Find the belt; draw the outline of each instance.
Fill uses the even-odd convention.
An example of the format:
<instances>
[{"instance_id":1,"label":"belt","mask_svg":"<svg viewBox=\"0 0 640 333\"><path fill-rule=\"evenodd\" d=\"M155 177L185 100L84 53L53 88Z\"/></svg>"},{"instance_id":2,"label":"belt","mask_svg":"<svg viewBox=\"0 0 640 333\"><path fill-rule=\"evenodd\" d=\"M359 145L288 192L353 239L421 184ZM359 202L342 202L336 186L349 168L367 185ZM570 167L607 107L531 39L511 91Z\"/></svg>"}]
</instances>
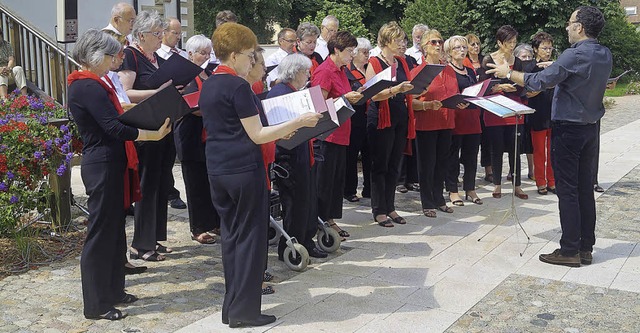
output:
<instances>
[{"instance_id":1,"label":"belt","mask_svg":"<svg viewBox=\"0 0 640 333\"><path fill-rule=\"evenodd\" d=\"M552 125L559 126L578 126L595 125L595 123L579 122L568 121L560 120L552 120Z\"/></svg>"}]
</instances>

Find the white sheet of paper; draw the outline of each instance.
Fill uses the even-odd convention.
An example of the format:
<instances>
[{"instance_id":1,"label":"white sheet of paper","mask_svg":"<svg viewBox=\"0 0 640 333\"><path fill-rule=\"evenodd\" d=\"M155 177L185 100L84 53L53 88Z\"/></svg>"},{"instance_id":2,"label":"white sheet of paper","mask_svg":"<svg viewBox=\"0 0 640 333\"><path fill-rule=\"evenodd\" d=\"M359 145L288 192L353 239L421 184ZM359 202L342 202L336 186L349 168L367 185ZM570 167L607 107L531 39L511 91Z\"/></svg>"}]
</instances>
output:
<instances>
[{"instance_id":1,"label":"white sheet of paper","mask_svg":"<svg viewBox=\"0 0 640 333\"><path fill-rule=\"evenodd\" d=\"M311 112L316 112L313 103L311 94L309 90L307 89L300 91L267 99L262 101L265 114L267 118L269 125L276 125L295 118L304 113Z\"/></svg>"},{"instance_id":2,"label":"white sheet of paper","mask_svg":"<svg viewBox=\"0 0 640 333\"><path fill-rule=\"evenodd\" d=\"M363 86L366 89L378 82L383 80L392 81L392 67L390 66L384 70L377 74L365 83Z\"/></svg>"},{"instance_id":3,"label":"white sheet of paper","mask_svg":"<svg viewBox=\"0 0 640 333\"><path fill-rule=\"evenodd\" d=\"M478 96L483 87L483 83L485 82L480 82L480 83L470 86L464 89L463 90L461 93L462 95L469 96Z\"/></svg>"},{"instance_id":4,"label":"white sheet of paper","mask_svg":"<svg viewBox=\"0 0 640 333\"><path fill-rule=\"evenodd\" d=\"M496 103L518 112L529 111L531 110L531 108L523 104L517 102L504 96L505 95L501 95L497 94L499 95L494 95L487 97L486 98Z\"/></svg>"}]
</instances>

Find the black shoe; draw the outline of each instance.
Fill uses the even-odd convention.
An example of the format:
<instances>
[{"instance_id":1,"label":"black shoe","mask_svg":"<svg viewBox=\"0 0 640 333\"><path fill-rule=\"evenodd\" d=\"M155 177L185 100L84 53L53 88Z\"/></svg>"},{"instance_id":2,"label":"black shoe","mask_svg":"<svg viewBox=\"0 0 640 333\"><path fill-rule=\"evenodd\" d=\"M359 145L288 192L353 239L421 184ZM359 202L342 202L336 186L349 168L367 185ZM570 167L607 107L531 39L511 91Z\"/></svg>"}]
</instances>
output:
<instances>
[{"instance_id":1,"label":"black shoe","mask_svg":"<svg viewBox=\"0 0 640 333\"><path fill-rule=\"evenodd\" d=\"M592 264L593 259L592 252L590 251L579 251L580 260L581 264L585 265L589 265Z\"/></svg>"},{"instance_id":2,"label":"black shoe","mask_svg":"<svg viewBox=\"0 0 640 333\"><path fill-rule=\"evenodd\" d=\"M147 269L147 267L146 266L142 266L132 267L125 266L124 269L125 275L129 275L140 274L146 271Z\"/></svg>"},{"instance_id":3,"label":"black shoe","mask_svg":"<svg viewBox=\"0 0 640 333\"><path fill-rule=\"evenodd\" d=\"M176 198L169 200L169 204L172 208L177 209L186 209L187 207L186 203L181 199L179 198L180 197Z\"/></svg>"},{"instance_id":4,"label":"black shoe","mask_svg":"<svg viewBox=\"0 0 640 333\"><path fill-rule=\"evenodd\" d=\"M602 187L597 184L595 184L594 187L594 191L600 193L604 192L605 191Z\"/></svg>"},{"instance_id":5,"label":"black shoe","mask_svg":"<svg viewBox=\"0 0 640 333\"><path fill-rule=\"evenodd\" d=\"M252 320L243 320L229 319L229 328L247 327L262 326L272 323L276 321L276 317L272 315L265 315L261 314L256 318Z\"/></svg>"},{"instance_id":6,"label":"black shoe","mask_svg":"<svg viewBox=\"0 0 640 333\"><path fill-rule=\"evenodd\" d=\"M134 207L132 204L130 207L125 210L125 214L129 216L134 216Z\"/></svg>"},{"instance_id":7,"label":"black shoe","mask_svg":"<svg viewBox=\"0 0 640 333\"><path fill-rule=\"evenodd\" d=\"M581 261L580 255L576 253L576 254L572 256L566 256L561 254L560 249L556 249L555 251L549 254L542 254L539 256L539 260L546 263L557 265L562 265L572 267L580 267Z\"/></svg>"},{"instance_id":8,"label":"black shoe","mask_svg":"<svg viewBox=\"0 0 640 333\"><path fill-rule=\"evenodd\" d=\"M316 247L315 247L310 250L308 250L308 253L310 257L319 258L325 258L329 255L327 253Z\"/></svg>"}]
</instances>

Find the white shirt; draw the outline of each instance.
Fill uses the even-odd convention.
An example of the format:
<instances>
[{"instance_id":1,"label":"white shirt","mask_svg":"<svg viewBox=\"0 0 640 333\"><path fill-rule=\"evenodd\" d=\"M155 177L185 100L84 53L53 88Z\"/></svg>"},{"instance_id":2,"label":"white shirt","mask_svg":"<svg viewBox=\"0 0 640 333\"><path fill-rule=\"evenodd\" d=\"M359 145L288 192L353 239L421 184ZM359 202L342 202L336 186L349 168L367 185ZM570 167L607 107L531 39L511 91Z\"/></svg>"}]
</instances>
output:
<instances>
[{"instance_id":1,"label":"white shirt","mask_svg":"<svg viewBox=\"0 0 640 333\"><path fill-rule=\"evenodd\" d=\"M106 30L112 31L118 35L122 35L122 33L117 30L110 22L109 25L102 29L103 31ZM131 34L130 34L126 36L126 41L127 39L128 44L130 44L133 42L133 38Z\"/></svg>"},{"instance_id":2,"label":"white shirt","mask_svg":"<svg viewBox=\"0 0 640 333\"><path fill-rule=\"evenodd\" d=\"M381 51L381 48L377 46L370 50L369 54L369 58L374 57L380 55Z\"/></svg>"},{"instance_id":3,"label":"white shirt","mask_svg":"<svg viewBox=\"0 0 640 333\"><path fill-rule=\"evenodd\" d=\"M421 64L422 62L422 54L415 44L413 47L406 49L405 55L407 55L411 56L416 60L418 64Z\"/></svg>"},{"instance_id":4,"label":"white shirt","mask_svg":"<svg viewBox=\"0 0 640 333\"><path fill-rule=\"evenodd\" d=\"M160 57L166 60L167 59L173 54L176 52L172 52L170 47L164 44L162 44L160 48L156 51L156 54ZM174 48L178 53L181 56L186 59L188 59L188 54L186 51L176 48Z\"/></svg>"},{"instance_id":5,"label":"white shirt","mask_svg":"<svg viewBox=\"0 0 640 333\"><path fill-rule=\"evenodd\" d=\"M329 51L327 45L327 41L324 40L322 36L319 36L316 43L315 53L316 51L323 59L324 60L329 55Z\"/></svg>"},{"instance_id":6,"label":"white shirt","mask_svg":"<svg viewBox=\"0 0 640 333\"><path fill-rule=\"evenodd\" d=\"M117 72L109 71L107 75L112 82L113 82L113 87L120 102L121 103L125 103L129 104L131 103L129 97L128 97L120 80ZM107 80L103 77L101 78L106 84L111 86Z\"/></svg>"},{"instance_id":7,"label":"white shirt","mask_svg":"<svg viewBox=\"0 0 640 333\"><path fill-rule=\"evenodd\" d=\"M281 48L280 48L264 60L266 67L276 66L289 54ZM278 68L276 67L268 73L266 81L269 88L271 87L271 83L277 79L278 75Z\"/></svg>"}]
</instances>

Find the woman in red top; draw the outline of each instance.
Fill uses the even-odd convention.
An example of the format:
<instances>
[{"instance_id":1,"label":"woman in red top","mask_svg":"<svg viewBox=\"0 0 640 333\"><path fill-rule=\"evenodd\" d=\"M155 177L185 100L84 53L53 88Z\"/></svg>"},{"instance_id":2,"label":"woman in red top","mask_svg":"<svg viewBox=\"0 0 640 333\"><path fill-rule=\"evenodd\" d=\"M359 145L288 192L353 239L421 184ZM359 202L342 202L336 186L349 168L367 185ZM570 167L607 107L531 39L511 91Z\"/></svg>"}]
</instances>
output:
<instances>
[{"instance_id":1,"label":"woman in red top","mask_svg":"<svg viewBox=\"0 0 640 333\"><path fill-rule=\"evenodd\" d=\"M482 201L475 192L475 179L477 167L477 158L480 141L481 128L480 123L480 110L476 108L468 108L470 103L460 103L455 111L455 125L453 132L449 163L445 178L445 183L451 202L457 206L463 206L464 202L458 194L458 179L460 171L460 164L464 164L463 188L465 192L465 199L471 198L471 202L482 205ZM449 60L448 67L454 71L459 92L477 82L473 68L463 65L468 46L466 38L461 36L451 36L444 44L444 52Z\"/></svg>"},{"instance_id":2,"label":"woman in red top","mask_svg":"<svg viewBox=\"0 0 640 333\"><path fill-rule=\"evenodd\" d=\"M493 176L493 181L495 188L492 194L493 198L501 198L501 182L503 158L503 154L506 150L509 154L510 164L513 164L514 141L516 136L515 129L516 121L518 125L518 131L522 131L523 119L514 117L501 118L489 112L485 111L483 115L486 131L490 141L491 149ZM486 57L483 61L483 68L486 63L494 63L498 65L506 63L512 68L516 70L523 68L520 60L513 55L513 51L517 43L518 32L508 24L499 28L496 34L496 38L499 49ZM493 87L493 92L497 93L501 93L513 100L520 102L521 100L519 92L520 88L516 88L509 80L504 79L502 83L498 84ZM515 155L515 191L514 195L521 199L528 199L528 195L523 192L521 188L520 165L520 154ZM489 78L494 76L481 75L480 81ZM520 146L520 136L516 137Z\"/></svg>"},{"instance_id":3,"label":"woman in red top","mask_svg":"<svg viewBox=\"0 0 640 333\"><path fill-rule=\"evenodd\" d=\"M314 144L314 150L324 158L316 160L317 170L318 214L321 219L327 222L343 237L351 236L336 224L334 220L342 218L342 204L345 175L346 153L349 142L351 127L351 121L349 119L323 141L317 140ZM353 58L353 52L357 44L356 38L348 32L340 31L329 40L327 44L329 55L322 64L318 66L312 75L312 86L320 85L324 98L337 98L344 96L351 104L356 102L363 96L358 92L352 91L347 77L342 68L350 64Z\"/></svg>"},{"instance_id":4,"label":"woman in red top","mask_svg":"<svg viewBox=\"0 0 640 333\"><path fill-rule=\"evenodd\" d=\"M439 101L457 93L458 89L454 68L448 65L433 81L428 88L427 93L418 98L425 103L425 111L416 113L416 142L418 157L418 165L420 185L420 196L424 215L428 217L436 217L436 209L448 213L452 213L453 209L447 206L443 194L445 173L450 153L452 130L455 126L453 109L443 108ZM429 30L423 34L421 42L425 55L422 65L414 70L415 74L428 64L439 64L442 54L443 41L440 33L436 30Z\"/></svg>"},{"instance_id":5,"label":"woman in red top","mask_svg":"<svg viewBox=\"0 0 640 333\"><path fill-rule=\"evenodd\" d=\"M369 80L378 73L390 66L396 69L397 81L401 83L393 87L386 89L372 97L372 102L367 111L367 132L372 161L371 182L371 201L372 211L375 221L382 227L394 227L393 222L404 225L407 221L395 212L395 188L398 177L401 158L408 139L415 138L414 102L412 96L404 94L413 88L409 82L411 75L403 54L400 53L400 47L405 38L405 34L401 27L395 22L390 22L380 28L378 36L378 44L382 51L378 56L369 58L369 64L366 70L366 79Z\"/></svg>"}]
</instances>

